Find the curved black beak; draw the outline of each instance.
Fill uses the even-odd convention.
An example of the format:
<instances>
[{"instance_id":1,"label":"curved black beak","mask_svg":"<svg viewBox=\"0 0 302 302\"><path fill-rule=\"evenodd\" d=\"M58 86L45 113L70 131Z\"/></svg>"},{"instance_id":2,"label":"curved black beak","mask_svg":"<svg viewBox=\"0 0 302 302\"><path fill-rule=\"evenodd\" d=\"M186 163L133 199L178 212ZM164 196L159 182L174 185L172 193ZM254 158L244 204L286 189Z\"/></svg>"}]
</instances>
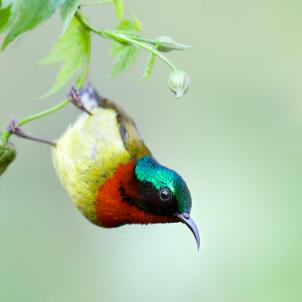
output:
<instances>
[{"instance_id":1,"label":"curved black beak","mask_svg":"<svg viewBox=\"0 0 302 302\"><path fill-rule=\"evenodd\" d=\"M200 237L198 229L194 221L190 216L188 213L183 213L181 214L175 214L176 217L182 222L187 225L192 232L196 240L198 250L199 250L200 244Z\"/></svg>"}]
</instances>

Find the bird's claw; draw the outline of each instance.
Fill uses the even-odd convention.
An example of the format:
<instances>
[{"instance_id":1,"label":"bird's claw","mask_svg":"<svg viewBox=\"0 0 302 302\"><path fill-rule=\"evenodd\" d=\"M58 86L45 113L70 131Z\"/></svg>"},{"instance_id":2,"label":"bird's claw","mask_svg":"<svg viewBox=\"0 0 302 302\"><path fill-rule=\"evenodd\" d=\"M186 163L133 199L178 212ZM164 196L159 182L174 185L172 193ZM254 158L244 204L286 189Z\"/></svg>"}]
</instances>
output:
<instances>
[{"instance_id":1,"label":"bird's claw","mask_svg":"<svg viewBox=\"0 0 302 302\"><path fill-rule=\"evenodd\" d=\"M10 122L7 127L7 130L12 134L17 135L15 136L26 138L26 135L22 129L19 125L17 119L14 117L12 117Z\"/></svg>"},{"instance_id":2,"label":"bird's claw","mask_svg":"<svg viewBox=\"0 0 302 302\"><path fill-rule=\"evenodd\" d=\"M20 126L16 118L12 117L10 122L7 127L7 130L12 134L17 136L18 137L30 140L47 144L52 146L55 147L56 145L55 143L50 141L34 137L27 135Z\"/></svg>"},{"instance_id":3,"label":"bird's claw","mask_svg":"<svg viewBox=\"0 0 302 302\"><path fill-rule=\"evenodd\" d=\"M68 95L67 96L70 101L74 106L82 111L83 111L89 115L92 115L92 113L86 109L86 108L83 103L81 99L81 97L80 93L76 88L72 87Z\"/></svg>"}]
</instances>

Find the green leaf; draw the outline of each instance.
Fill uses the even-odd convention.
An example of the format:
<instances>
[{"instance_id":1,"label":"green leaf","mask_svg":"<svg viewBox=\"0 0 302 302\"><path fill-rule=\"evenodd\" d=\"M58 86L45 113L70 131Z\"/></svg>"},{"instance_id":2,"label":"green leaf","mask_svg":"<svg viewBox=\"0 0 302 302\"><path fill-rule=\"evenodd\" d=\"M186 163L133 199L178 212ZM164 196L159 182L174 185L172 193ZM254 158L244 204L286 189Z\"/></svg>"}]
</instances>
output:
<instances>
[{"instance_id":1,"label":"green leaf","mask_svg":"<svg viewBox=\"0 0 302 302\"><path fill-rule=\"evenodd\" d=\"M122 18L123 20L124 12L123 0L113 0L113 3L115 7L115 14L117 18L121 20Z\"/></svg>"},{"instance_id":2,"label":"green leaf","mask_svg":"<svg viewBox=\"0 0 302 302\"><path fill-rule=\"evenodd\" d=\"M134 64L138 56L139 52L139 47L126 43L119 43L118 41L114 41L112 46L111 53L115 58L115 63L112 70L111 77L114 77L122 72L126 70L132 65ZM129 20L122 20L118 26L116 31L123 33L127 33L136 34L138 31L133 22Z\"/></svg>"},{"instance_id":3,"label":"green leaf","mask_svg":"<svg viewBox=\"0 0 302 302\"><path fill-rule=\"evenodd\" d=\"M141 31L142 27L142 25L140 21L133 12L133 25L136 31Z\"/></svg>"},{"instance_id":4,"label":"green leaf","mask_svg":"<svg viewBox=\"0 0 302 302\"><path fill-rule=\"evenodd\" d=\"M143 76L143 78L149 78L151 75L154 68L154 67L156 56L154 53L150 53L149 56L145 70Z\"/></svg>"},{"instance_id":5,"label":"green leaf","mask_svg":"<svg viewBox=\"0 0 302 302\"><path fill-rule=\"evenodd\" d=\"M59 38L50 54L40 63L45 64L49 64L61 62L63 61L63 65L60 70L57 76L54 84L51 90L43 97L46 97L55 93L61 89L72 77L78 71L84 66L85 70L85 77L87 73L90 55L90 33L80 22L75 16L71 21L71 22L64 35Z\"/></svg>"},{"instance_id":6,"label":"green leaf","mask_svg":"<svg viewBox=\"0 0 302 302\"><path fill-rule=\"evenodd\" d=\"M138 33L141 29L141 24L139 20L134 16L134 19L132 23L132 21L127 19L121 20L118 26L117 27L117 31L119 31L125 33L129 33L134 34Z\"/></svg>"},{"instance_id":7,"label":"green leaf","mask_svg":"<svg viewBox=\"0 0 302 302\"><path fill-rule=\"evenodd\" d=\"M131 45L124 45L120 44L120 46L113 49L112 54L116 57L116 61L113 67L111 76L114 77L127 69L132 65L133 65L137 58L139 53L139 49Z\"/></svg>"},{"instance_id":8,"label":"green leaf","mask_svg":"<svg viewBox=\"0 0 302 302\"><path fill-rule=\"evenodd\" d=\"M136 28L135 28L133 23L129 20L125 20L127 19L123 20L119 23L119 24L117 28L118 31L127 32L137 32Z\"/></svg>"},{"instance_id":9,"label":"green leaf","mask_svg":"<svg viewBox=\"0 0 302 302\"><path fill-rule=\"evenodd\" d=\"M8 23L11 13L11 5L5 6L7 7L2 8L2 0L0 0L0 32L2 32L5 28Z\"/></svg>"},{"instance_id":10,"label":"green leaf","mask_svg":"<svg viewBox=\"0 0 302 302\"><path fill-rule=\"evenodd\" d=\"M9 20L7 30L7 34L2 45L2 49L4 49L17 37L25 32L30 30L36 27L37 25L46 20L55 12L58 7L66 2L66 0L9 0L5 1L12 5L11 13L11 17Z\"/></svg>"},{"instance_id":11,"label":"green leaf","mask_svg":"<svg viewBox=\"0 0 302 302\"><path fill-rule=\"evenodd\" d=\"M63 21L63 29L62 34L64 34L77 10L79 6L80 2L80 0L67 0L61 7L61 17Z\"/></svg>"}]
</instances>

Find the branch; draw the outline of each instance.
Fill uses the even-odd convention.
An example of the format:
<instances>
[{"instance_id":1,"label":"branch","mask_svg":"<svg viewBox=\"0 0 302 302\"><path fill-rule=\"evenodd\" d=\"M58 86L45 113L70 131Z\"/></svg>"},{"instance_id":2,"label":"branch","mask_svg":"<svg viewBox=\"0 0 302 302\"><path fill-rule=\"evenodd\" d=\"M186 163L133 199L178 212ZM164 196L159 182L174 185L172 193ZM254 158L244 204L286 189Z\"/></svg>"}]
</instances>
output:
<instances>
[{"instance_id":1,"label":"branch","mask_svg":"<svg viewBox=\"0 0 302 302\"><path fill-rule=\"evenodd\" d=\"M96 28L87 22L87 21L82 15L79 11L77 11L76 16L78 19L83 25L86 28L90 31L104 38L112 39L113 40L119 42L129 43L135 46L143 48L159 57L162 61L163 61L173 70L177 70L176 66L166 57L157 50L156 48L149 45L147 43L155 45L158 44L156 41L149 39L144 39L134 35L128 35L128 34L117 31L101 30Z\"/></svg>"}]
</instances>

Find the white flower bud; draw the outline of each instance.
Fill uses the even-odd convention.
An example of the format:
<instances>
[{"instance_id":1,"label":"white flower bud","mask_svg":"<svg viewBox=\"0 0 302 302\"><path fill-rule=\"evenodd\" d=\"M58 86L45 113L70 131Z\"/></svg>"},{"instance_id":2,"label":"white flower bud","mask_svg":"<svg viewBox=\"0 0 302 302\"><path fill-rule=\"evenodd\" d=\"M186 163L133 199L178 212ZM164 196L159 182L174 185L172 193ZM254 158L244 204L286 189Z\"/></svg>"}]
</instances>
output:
<instances>
[{"instance_id":1,"label":"white flower bud","mask_svg":"<svg viewBox=\"0 0 302 302\"><path fill-rule=\"evenodd\" d=\"M173 50L182 50L190 48L190 46L178 43L171 38L167 36L163 36L159 38L156 41L157 48L159 51L166 52Z\"/></svg>"},{"instance_id":2,"label":"white flower bud","mask_svg":"<svg viewBox=\"0 0 302 302\"><path fill-rule=\"evenodd\" d=\"M188 74L181 70L175 70L171 72L169 76L168 83L169 87L174 94L175 94L177 98L179 98L187 91L190 84L190 79L188 75Z\"/></svg>"}]
</instances>

